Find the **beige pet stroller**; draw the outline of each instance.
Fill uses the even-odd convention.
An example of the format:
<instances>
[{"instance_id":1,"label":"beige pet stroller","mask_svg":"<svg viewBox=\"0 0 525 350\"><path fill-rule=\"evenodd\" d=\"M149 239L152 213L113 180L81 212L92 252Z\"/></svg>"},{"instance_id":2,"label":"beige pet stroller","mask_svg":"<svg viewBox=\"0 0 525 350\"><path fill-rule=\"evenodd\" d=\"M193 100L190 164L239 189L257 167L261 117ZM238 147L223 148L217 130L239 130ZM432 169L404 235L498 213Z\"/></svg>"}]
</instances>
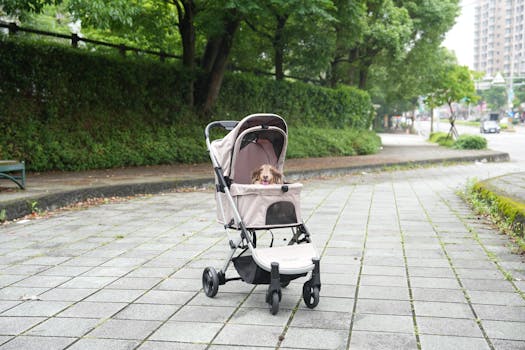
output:
<instances>
[{"instance_id":1,"label":"beige pet stroller","mask_svg":"<svg viewBox=\"0 0 525 350\"><path fill-rule=\"evenodd\" d=\"M251 183L251 174L253 170L264 164L274 165L282 174L287 144L287 125L280 116L273 114L252 114L240 121L218 121L210 123L205 129L206 143L215 172L217 209L218 220L224 227L229 240L230 252L222 270L217 271L212 267L205 268L202 278L204 291L208 297L213 297L217 294L219 286L231 280L242 280L251 284L269 284L266 299L272 314L278 313L281 296L281 289L287 286L292 280L309 275L311 277L303 284L303 300L310 309L316 307L319 301L320 280L319 256L310 239L310 235L301 218L300 211L300 193L303 185L299 183L289 183L264 185ZM273 234L270 230L290 228L292 235L287 245L273 247ZM268 247L257 247L257 232L263 230L272 234L272 240ZM211 128L220 128L230 131L224 138L210 141L210 132ZM226 278L226 273L231 261L240 277ZM240 234L231 235L232 231Z\"/></svg>"}]
</instances>

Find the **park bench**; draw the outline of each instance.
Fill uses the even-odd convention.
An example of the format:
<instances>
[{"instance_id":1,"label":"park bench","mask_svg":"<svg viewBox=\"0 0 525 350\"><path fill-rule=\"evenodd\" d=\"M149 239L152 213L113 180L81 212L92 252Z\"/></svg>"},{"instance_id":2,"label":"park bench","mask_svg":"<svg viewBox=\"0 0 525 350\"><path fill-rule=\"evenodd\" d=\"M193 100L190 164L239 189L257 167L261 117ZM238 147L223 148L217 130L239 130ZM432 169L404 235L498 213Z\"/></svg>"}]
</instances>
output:
<instances>
[{"instance_id":1,"label":"park bench","mask_svg":"<svg viewBox=\"0 0 525 350\"><path fill-rule=\"evenodd\" d=\"M0 160L0 178L5 178L10 180L16 183L21 189L25 189L25 163L13 160Z\"/></svg>"}]
</instances>

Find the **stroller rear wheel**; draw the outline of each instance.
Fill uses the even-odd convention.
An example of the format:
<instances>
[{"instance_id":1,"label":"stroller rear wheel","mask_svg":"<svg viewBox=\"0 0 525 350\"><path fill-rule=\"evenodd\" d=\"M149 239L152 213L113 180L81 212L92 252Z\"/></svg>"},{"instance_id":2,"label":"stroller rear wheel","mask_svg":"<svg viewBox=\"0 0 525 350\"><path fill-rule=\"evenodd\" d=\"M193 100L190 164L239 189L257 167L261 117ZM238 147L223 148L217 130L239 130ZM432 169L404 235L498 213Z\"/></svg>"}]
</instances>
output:
<instances>
[{"instance_id":1,"label":"stroller rear wheel","mask_svg":"<svg viewBox=\"0 0 525 350\"><path fill-rule=\"evenodd\" d=\"M311 309L315 308L318 305L320 297L319 294L319 287L316 286L312 287L312 284L310 280L309 280L303 284L303 299L307 307Z\"/></svg>"},{"instance_id":2,"label":"stroller rear wheel","mask_svg":"<svg viewBox=\"0 0 525 350\"><path fill-rule=\"evenodd\" d=\"M203 271L202 280L203 288L205 293L208 297L212 298L217 294L219 285L219 277L214 267L208 267Z\"/></svg>"},{"instance_id":3,"label":"stroller rear wheel","mask_svg":"<svg viewBox=\"0 0 525 350\"><path fill-rule=\"evenodd\" d=\"M278 313L279 309L279 304L280 300L279 295L277 291L274 291L271 296L270 300L270 311L272 315L276 315Z\"/></svg>"}]
</instances>

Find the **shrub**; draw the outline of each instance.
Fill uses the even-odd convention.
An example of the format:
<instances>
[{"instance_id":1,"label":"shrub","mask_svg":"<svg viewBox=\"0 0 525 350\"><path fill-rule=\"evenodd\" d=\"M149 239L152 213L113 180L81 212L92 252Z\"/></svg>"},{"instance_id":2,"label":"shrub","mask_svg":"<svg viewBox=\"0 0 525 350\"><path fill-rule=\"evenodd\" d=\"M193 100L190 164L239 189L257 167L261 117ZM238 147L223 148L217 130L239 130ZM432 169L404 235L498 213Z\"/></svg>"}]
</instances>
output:
<instances>
[{"instance_id":1,"label":"shrub","mask_svg":"<svg viewBox=\"0 0 525 350\"><path fill-rule=\"evenodd\" d=\"M461 135L454 143L452 147L456 149L486 149L487 147L487 140L483 137L476 135L468 135L464 134L466 135Z\"/></svg>"},{"instance_id":2,"label":"shrub","mask_svg":"<svg viewBox=\"0 0 525 350\"><path fill-rule=\"evenodd\" d=\"M149 58L129 56L124 58L104 51L92 52L48 43L17 41L0 38L0 121L0 159L12 158L26 161L27 169L32 171L61 170L80 170L140 165L201 162L208 160L202 131L206 123L185 105L184 98L188 91L189 75L176 63L160 62ZM293 129L291 140L291 153L298 157L363 154L377 151L379 144L374 133L352 131L347 128L366 129L371 123L371 104L369 95L363 91L347 87L331 89L298 82L278 81L246 74L226 74L217 106L213 118L238 120L253 112L270 112L281 114Z\"/></svg>"},{"instance_id":3,"label":"shrub","mask_svg":"<svg viewBox=\"0 0 525 350\"><path fill-rule=\"evenodd\" d=\"M443 132L435 132L430 134L429 141L436 143L437 143L442 146L449 147L453 146L454 141L453 139L449 137L447 133Z\"/></svg>"}]
</instances>

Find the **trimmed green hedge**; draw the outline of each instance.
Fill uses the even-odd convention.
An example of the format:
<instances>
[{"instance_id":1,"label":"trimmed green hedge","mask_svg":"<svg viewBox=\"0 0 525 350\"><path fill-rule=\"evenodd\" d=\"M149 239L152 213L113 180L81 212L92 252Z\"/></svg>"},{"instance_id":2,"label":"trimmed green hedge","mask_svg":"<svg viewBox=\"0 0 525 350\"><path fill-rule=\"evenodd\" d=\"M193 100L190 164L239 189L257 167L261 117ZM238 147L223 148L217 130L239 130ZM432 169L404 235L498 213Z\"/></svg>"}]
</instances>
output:
<instances>
[{"instance_id":1,"label":"trimmed green hedge","mask_svg":"<svg viewBox=\"0 0 525 350\"><path fill-rule=\"evenodd\" d=\"M432 142L437 143L442 146L449 147L456 149L487 149L487 140L483 137L476 135L470 135L468 134L460 135L457 140L454 141L452 138L448 137L448 134L444 132L435 132L430 134L429 141Z\"/></svg>"},{"instance_id":2,"label":"trimmed green hedge","mask_svg":"<svg viewBox=\"0 0 525 350\"><path fill-rule=\"evenodd\" d=\"M208 160L203 137L203 129L207 121L201 120L184 103L189 77L177 63L164 63L143 57L129 56L125 58L105 52L94 52L46 43L0 38L0 159L25 159L28 170L79 170L139 165L200 162ZM333 128L368 128L371 122L371 103L367 93L356 89L344 88L333 90L302 83L281 82L244 74L227 74L213 118L238 120L249 114L257 112L272 112L282 115L290 126L290 132L299 142L298 147L290 140L290 157L373 153L378 147L378 143L358 139L373 138L373 134L344 131L337 137ZM319 148L306 138L311 132L319 136ZM305 151L305 143L310 143L310 151ZM342 141L352 135L357 139Z\"/></svg>"}]
</instances>

